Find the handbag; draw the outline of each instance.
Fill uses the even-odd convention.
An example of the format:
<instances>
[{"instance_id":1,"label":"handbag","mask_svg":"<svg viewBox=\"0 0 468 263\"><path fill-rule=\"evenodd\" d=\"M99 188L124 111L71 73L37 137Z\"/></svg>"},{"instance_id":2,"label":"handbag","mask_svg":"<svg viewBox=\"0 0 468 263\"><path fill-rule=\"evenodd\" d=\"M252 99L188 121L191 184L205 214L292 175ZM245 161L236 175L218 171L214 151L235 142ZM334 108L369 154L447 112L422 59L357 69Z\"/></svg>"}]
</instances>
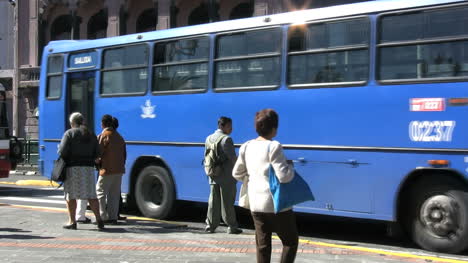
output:
<instances>
[{"instance_id":1,"label":"handbag","mask_svg":"<svg viewBox=\"0 0 468 263\"><path fill-rule=\"evenodd\" d=\"M250 209L250 205L248 193L248 187L249 177L248 175L243 178L242 183L240 190L239 197L239 203L238 201L239 206L244 208L246 209ZM244 154L241 157L244 163L245 164L246 164L245 159L245 153L249 142L247 142L244 150Z\"/></svg>"},{"instance_id":2,"label":"handbag","mask_svg":"<svg viewBox=\"0 0 468 263\"><path fill-rule=\"evenodd\" d=\"M245 176L243 179L242 184L240 189L239 200L239 206L248 209L250 209L250 206L248 192L248 180L249 182L248 176Z\"/></svg>"},{"instance_id":3,"label":"handbag","mask_svg":"<svg viewBox=\"0 0 468 263\"><path fill-rule=\"evenodd\" d=\"M61 157L54 161L53 171L52 169L52 171L51 180L57 182L64 182L66 177L66 164L64 160Z\"/></svg>"},{"instance_id":4,"label":"handbag","mask_svg":"<svg viewBox=\"0 0 468 263\"><path fill-rule=\"evenodd\" d=\"M269 178L270 190L272 194L273 201L274 207L274 212L277 213L286 208L291 207L300 203L311 200L315 200L309 186L305 180L295 171L294 177L290 182L286 183L280 183L270 162L269 169ZM268 151L269 153L269 146Z\"/></svg>"}]
</instances>

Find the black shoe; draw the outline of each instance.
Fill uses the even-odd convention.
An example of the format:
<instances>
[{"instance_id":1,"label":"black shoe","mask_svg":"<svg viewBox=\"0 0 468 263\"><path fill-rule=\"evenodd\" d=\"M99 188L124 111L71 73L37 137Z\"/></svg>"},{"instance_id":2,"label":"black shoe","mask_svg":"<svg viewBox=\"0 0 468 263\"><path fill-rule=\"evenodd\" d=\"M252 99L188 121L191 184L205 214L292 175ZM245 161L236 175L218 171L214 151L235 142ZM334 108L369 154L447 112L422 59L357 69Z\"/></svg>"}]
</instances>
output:
<instances>
[{"instance_id":1,"label":"black shoe","mask_svg":"<svg viewBox=\"0 0 468 263\"><path fill-rule=\"evenodd\" d=\"M205 227L205 232L209 233L213 233L216 231L213 229L208 225Z\"/></svg>"},{"instance_id":2,"label":"black shoe","mask_svg":"<svg viewBox=\"0 0 468 263\"><path fill-rule=\"evenodd\" d=\"M110 225L117 225L118 224L117 220L104 220L104 223Z\"/></svg>"},{"instance_id":3,"label":"black shoe","mask_svg":"<svg viewBox=\"0 0 468 263\"><path fill-rule=\"evenodd\" d=\"M104 230L104 223L101 219L101 221L98 221L97 224L98 230L100 231Z\"/></svg>"},{"instance_id":4,"label":"black shoe","mask_svg":"<svg viewBox=\"0 0 468 263\"><path fill-rule=\"evenodd\" d=\"M242 230L238 228L234 228L228 227L227 233L230 234L241 234L243 231Z\"/></svg>"},{"instance_id":5,"label":"black shoe","mask_svg":"<svg viewBox=\"0 0 468 263\"><path fill-rule=\"evenodd\" d=\"M66 229L73 230L77 230L77 225L78 224L75 223L71 224L63 225L63 228Z\"/></svg>"},{"instance_id":6,"label":"black shoe","mask_svg":"<svg viewBox=\"0 0 468 263\"><path fill-rule=\"evenodd\" d=\"M117 220L122 220L120 221L127 220L127 217L123 216L121 216L119 215Z\"/></svg>"},{"instance_id":7,"label":"black shoe","mask_svg":"<svg viewBox=\"0 0 468 263\"><path fill-rule=\"evenodd\" d=\"M84 224L90 224L91 223L91 219L86 217L85 218L84 220L77 220L77 223Z\"/></svg>"}]
</instances>

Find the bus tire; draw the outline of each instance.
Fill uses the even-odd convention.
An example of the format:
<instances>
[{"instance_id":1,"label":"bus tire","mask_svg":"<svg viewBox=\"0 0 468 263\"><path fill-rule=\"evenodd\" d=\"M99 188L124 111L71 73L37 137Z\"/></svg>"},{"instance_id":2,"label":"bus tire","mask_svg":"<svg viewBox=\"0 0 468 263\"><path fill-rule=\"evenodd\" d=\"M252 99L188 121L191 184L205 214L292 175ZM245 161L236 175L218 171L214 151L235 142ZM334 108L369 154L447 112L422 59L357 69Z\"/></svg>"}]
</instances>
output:
<instances>
[{"instance_id":1,"label":"bus tire","mask_svg":"<svg viewBox=\"0 0 468 263\"><path fill-rule=\"evenodd\" d=\"M423 176L423 180L419 182L411 192L410 199L410 217L408 222L411 224L409 228L411 236L414 242L426 250L448 253L458 253L464 251L468 246L468 193L464 184L446 174L438 176L434 175Z\"/></svg>"},{"instance_id":2,"label":"bus tire","mask_svg":"<svg viewBox=\"0 0 468 263\"><path fill-rule=\"evenodd\" d=\"M174 207L175 199L175 189L173 181L167 170L158 166L151 165L144 168L138 175L135 186L135 194L134 194L136 203L141 213L146 217L162 219L167 218L171 213Z\"/></svg>"}]
</instances>

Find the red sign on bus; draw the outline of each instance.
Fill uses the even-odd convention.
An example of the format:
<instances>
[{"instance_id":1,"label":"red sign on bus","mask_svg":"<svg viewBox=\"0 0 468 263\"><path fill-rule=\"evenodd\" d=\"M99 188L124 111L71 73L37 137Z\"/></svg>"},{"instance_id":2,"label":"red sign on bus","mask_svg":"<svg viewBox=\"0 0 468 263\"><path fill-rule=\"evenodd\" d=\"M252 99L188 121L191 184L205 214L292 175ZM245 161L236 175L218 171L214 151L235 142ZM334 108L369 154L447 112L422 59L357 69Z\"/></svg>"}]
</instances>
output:
<instances>
[{"instance_id":1,"label":"red sign on bus","mask_svg":"<svg viewBox=\"0 0 468 263\"><path fill-rule=\"evenodd\" d=\"M412 98L410 101L410 110L413 111L444 111L445 109L445 99L443 98Z\"/></svg>"}]
</instances>

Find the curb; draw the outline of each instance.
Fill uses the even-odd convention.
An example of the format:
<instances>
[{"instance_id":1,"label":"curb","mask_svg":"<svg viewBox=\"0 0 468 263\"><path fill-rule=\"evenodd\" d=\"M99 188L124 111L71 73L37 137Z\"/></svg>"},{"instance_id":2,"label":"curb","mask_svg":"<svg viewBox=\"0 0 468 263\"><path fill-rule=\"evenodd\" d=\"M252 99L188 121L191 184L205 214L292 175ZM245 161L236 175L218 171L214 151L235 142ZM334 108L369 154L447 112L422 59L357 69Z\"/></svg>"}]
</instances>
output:
<instances>
[{"instance_id":1,"label":"curb","mask_svg":"<svg viewBox=\"0 0 468 263\"><path fill-rule=\"evenodd\" d=\"M16 185L25 186L44 186L59 187L60 185L52 181L40 180L18 180L16 183Z\"/></svg>"},{"instance_id":2,"label":"curb","mask_svg":"<svg viewBox=\"0 0 468 263\"><path fill-rule=\"evenodd\" d=\"M38 186L55 187L59 187L60 185L52 181L42 180L19 180L15 182L4 182L0 181L0 184L16 185L23 186Z\"/></svg>"}]
</instances>

